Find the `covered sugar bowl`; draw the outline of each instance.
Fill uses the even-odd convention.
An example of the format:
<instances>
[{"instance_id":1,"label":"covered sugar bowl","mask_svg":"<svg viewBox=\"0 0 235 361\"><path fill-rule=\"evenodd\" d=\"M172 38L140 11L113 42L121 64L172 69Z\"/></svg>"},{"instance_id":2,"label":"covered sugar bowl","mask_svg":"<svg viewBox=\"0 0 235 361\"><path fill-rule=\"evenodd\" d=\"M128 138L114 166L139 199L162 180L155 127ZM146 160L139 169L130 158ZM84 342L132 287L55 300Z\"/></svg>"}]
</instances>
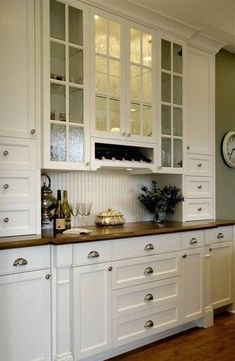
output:
<instances>
[{"instance_id":1,"label":"covered sugar bowl","mask_svg":"<svg viewBox=\"0 0 235 361\"><path fill-rule=\"evenodd\" d=\"M125 222L125 220L122 213L118 211L108 208L107 210L102 212L97 215L95 223L99 226L110 226L123 225Z\"/></svg>"}]
</instances>

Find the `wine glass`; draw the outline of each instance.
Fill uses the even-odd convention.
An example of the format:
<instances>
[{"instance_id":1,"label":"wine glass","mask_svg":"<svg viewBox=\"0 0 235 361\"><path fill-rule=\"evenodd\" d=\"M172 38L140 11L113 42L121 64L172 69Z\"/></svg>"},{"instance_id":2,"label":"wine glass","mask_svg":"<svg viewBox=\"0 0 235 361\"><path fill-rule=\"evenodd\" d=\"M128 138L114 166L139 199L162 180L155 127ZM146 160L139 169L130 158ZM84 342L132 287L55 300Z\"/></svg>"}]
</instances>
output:
<instances>
[{"instance_id":1,"label":"wine glass","mask_svg":"<svg viewBox=\"0 0 235 361\"><path fill-rule=\"evenodd\" d=\"M79 212L78 206L75 202L74 204L70 204L70 213L73 218L73 227L75 227L75 219L77 216Z\"/></svg>"},{"instance_id":2,"label":"wine glass","mask_svg":"<svg viewBox=\"0 0 235 361\"><path fill-rule=\"evenodd\" d=\"M81 217L85 217L85 223L84 221L86 228L88 224L88 218L90 214L92 206L92 203L90 202L79 202L78 205L78 213Z\"/></svg>"}]
</instances>

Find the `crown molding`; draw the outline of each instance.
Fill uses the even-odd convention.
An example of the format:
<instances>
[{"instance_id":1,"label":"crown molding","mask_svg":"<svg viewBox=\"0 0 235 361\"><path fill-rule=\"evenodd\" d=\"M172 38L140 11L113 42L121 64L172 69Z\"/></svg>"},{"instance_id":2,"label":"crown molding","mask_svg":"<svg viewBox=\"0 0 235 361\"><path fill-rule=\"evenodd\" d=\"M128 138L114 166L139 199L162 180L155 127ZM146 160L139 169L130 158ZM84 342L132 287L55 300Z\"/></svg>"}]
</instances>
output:
<instances>
[{"instance_id":1,"label":"crown molding","mask_svg":"<svg viewBox=\"0 0 235 361\"><path fill-rule=\"evenodd\" d=\"M191 46L198 48L202 50L205 50L213 54L214 54L218 53L221 49L228 45L228 44L224 42L213 38L205 34L201 33L197 33L197 34L192 35L191 39L189 39L188 44Z\"/></svg>"}]
</instances>

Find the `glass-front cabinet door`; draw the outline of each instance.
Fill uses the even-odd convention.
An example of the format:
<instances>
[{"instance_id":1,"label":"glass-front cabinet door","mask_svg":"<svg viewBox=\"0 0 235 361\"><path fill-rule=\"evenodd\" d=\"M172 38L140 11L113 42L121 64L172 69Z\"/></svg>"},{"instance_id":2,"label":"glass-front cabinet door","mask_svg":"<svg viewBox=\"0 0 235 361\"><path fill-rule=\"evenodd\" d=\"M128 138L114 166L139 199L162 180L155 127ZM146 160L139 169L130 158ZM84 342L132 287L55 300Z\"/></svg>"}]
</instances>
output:
<instances>
[{"instance_id":1,"label":"glass-front cabinet door","mask_svg":"<svg viewBox=\"0 0 235 361\"><path fill-rule=\"evenodd\" d=\"M161 147L161 167L163 168L180 170L183 166L183 52L183 45L167 40L161 38L161 57L160 61L161 65L160 75L161 79L161 107L160 111L161 127L160 125L161 133L160 145Z\"/></svg>"},{"instance_id":2,"label":"glass-front cabinet door","mask_svg":"<svg viewBox=\"0 0 235 361\"><path fill-rule=\"evenodd\" d=\"M89 143L87 119L88 115L85 109L87 109L87 65L88 55L86 47L88 41L86 28L88 23L88 12L86 6L82 5L78 2L70 1L62 2L54 0L48 1L48 8L44 10L45 27L44 28L46 40L44 38L45 76L44 134L44 148L45 154L44 163L44 167L71 169L79 169L86 168L86 162L88 159Z\"/></svg>"}]
</instances>

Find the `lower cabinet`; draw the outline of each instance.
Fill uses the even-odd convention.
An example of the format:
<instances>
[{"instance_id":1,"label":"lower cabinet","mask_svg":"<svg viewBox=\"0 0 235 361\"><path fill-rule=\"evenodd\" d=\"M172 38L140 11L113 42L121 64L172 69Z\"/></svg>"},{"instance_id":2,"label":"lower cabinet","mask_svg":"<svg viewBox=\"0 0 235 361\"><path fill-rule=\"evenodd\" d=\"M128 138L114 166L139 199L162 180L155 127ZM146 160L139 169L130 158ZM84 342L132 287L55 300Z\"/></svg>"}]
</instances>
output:
<instances>
[{"instance_id":1,"label":"lower cabinet","mask_svg":"<svg viewBox=\"0 0 235 361\"><path fill-rule=\"evenodd\" d=\"M51 361L50 352L50 283L48 274L49 269L35 271L1 276L0 280L0 359L3 361Z\"/></svg>"},{"instance_id":2,"label":"lower cabinet","mask_svg":"<svg viewBox=\"0 0 235 361\"><path fill-rule=\"evenodd\" d=\"M110 348L112 343L111 330L111 274L112 268L111 263L101 263L87 266L75 267L74 270L74 340L76 340L74 347L75 360L79 360L105 351Z\"/></svg>"}]
</instances>

